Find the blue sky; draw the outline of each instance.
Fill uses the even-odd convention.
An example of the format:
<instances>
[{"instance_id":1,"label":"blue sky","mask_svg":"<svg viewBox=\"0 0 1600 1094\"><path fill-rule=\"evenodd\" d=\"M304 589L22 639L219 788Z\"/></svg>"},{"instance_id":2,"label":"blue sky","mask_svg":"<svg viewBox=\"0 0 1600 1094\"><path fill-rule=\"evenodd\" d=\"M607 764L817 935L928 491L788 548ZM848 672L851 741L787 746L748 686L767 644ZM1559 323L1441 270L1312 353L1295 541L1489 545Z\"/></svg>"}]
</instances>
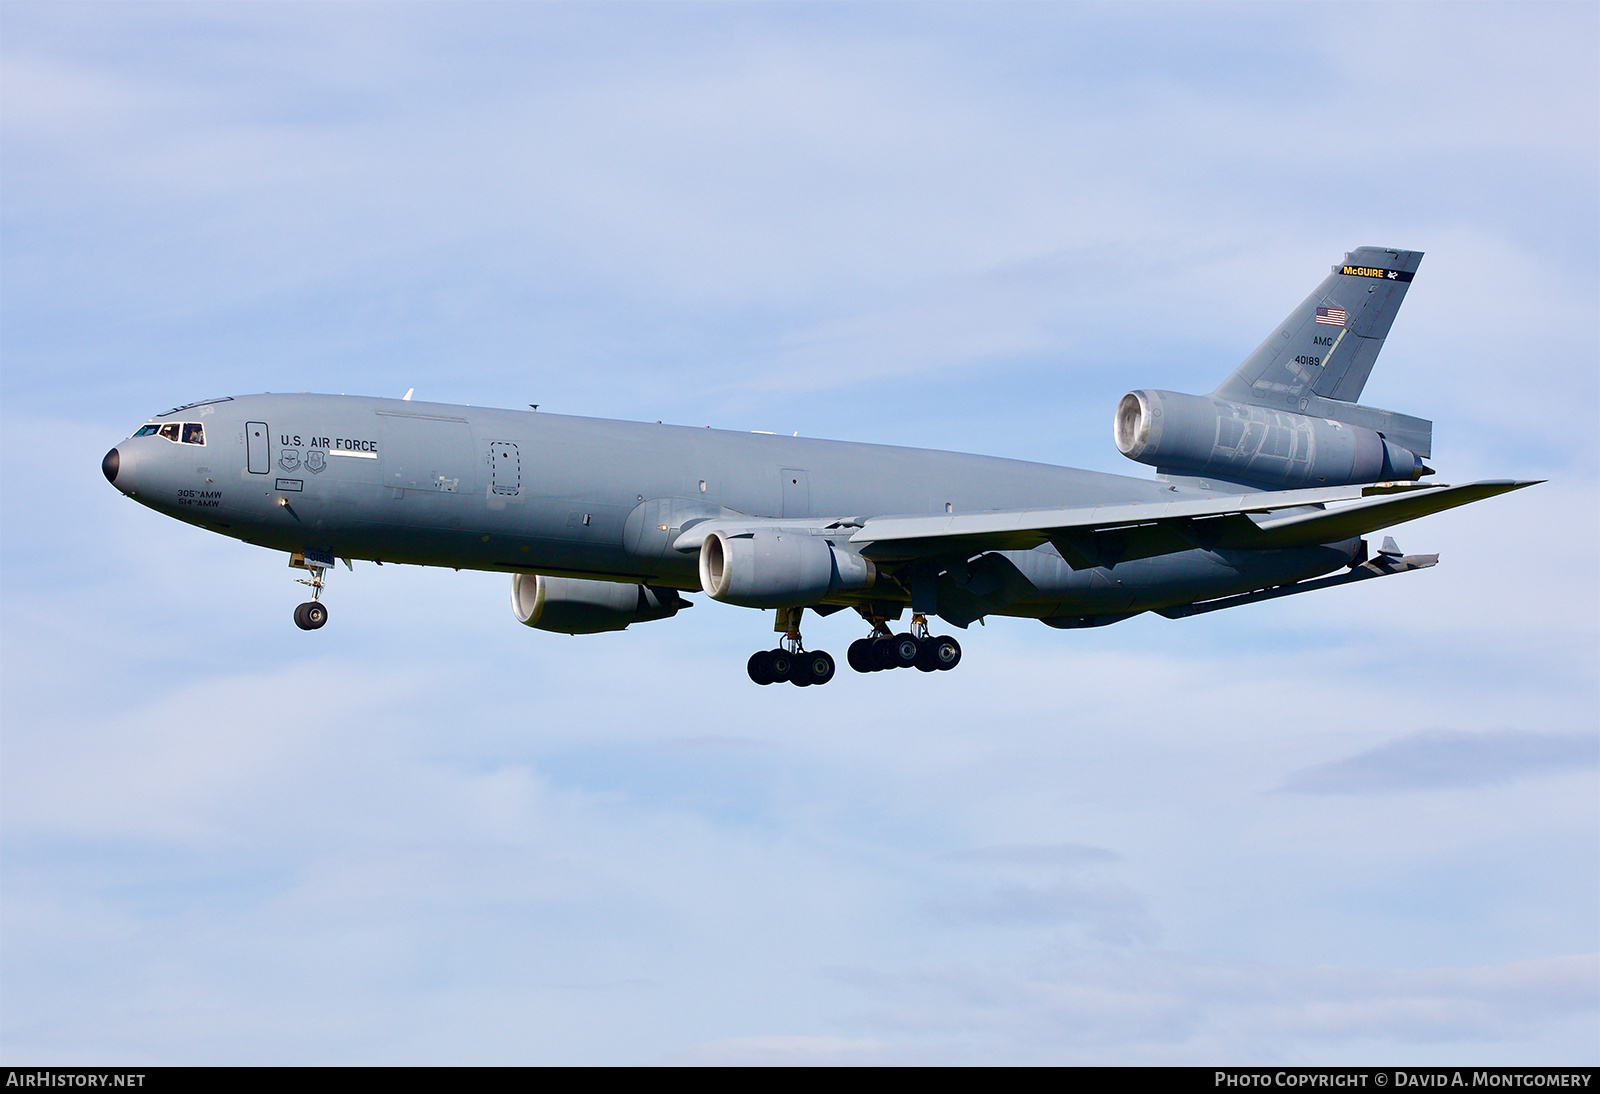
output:
<instances>
[{"instance_id":1,"label":"blue sky","mask_svg":"<svg viewBox=\"0 0 1600 1094\"><path fill-rule=\"evenodd\" d=\"M1600 1053L1600 445L1600 10L1592 5L656 5L8 5L0 6L0 565L0 1053L10 1062L1593 1062ZM569 638L517 627L502 576L365 565L332 577L330 627L306 636L288 618L300 595L280 557L159 518L105 486L98 458L155 410L215 394L307 390L389 395L943 447L1146 475L1110 444L1111 408L1132 387L1210 391L1346 250L1365 243L1428 252L1364 400L1434 419L1439 478L1534 477L1549 484L1396 529L1401 546L1444 558L1424 573L1177 622L1143 618L1083 633L1000 619L968 633L957 673L842 675L826 689L754 688L742 671L771 617L712 604L622 634ZM841 652L857 629L841 615L808 629L810 643Z\"/></svg>"}]
</instances>

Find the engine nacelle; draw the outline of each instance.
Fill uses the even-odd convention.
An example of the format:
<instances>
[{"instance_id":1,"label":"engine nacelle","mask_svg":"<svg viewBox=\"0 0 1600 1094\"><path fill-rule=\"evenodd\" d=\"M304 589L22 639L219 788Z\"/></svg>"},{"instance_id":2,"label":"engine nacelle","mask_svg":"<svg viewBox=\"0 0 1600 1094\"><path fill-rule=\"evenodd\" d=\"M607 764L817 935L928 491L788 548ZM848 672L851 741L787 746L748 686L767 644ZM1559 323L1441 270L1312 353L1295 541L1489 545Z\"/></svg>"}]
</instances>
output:
<instances>
[{"instance_id":1,"label":"engine nacelle","mask_svg":"<svg viewBox=\"0 0 1600 1094\"><path fill-rule=\"evenodd\" d=\"M1413 481L1431 472L1416 454L1389 441L1372 429L1311 415L1235 403L1212 396L1197 396L1157 390L1137 390L1122 397L1113 419L1116 445L1126 457L1168 471L1288 488L1327 486L1398 480Z\"/></svg>"},{"instance_id":2,"label":"engine nacelle","mask_svg":"<svg viewBox=\"0 0 1600 1094\"><path fill-rule=\"evenodd\" d=\"M680 598L675 590L634 584L516 573L512 581L511 601L517 620L527 626L556 633L582 634L624 630L633 623L670 617L688 603Z\"/></svg>"},{"instance_id":3,"label":"engine nacelle","mask_svg":"<svg viewBox=\"0 0 1600 1094\"><path fill-rule=\"evenodd\" d=\"M877 578L875 565L858 555L834 547L825 540L802 531L760 529L753 532L714 531L705 537L698 559L702 589L713 599L745 607L797 607L814 604L833 592L870 589Z\"/></svg>"}]
</instances>

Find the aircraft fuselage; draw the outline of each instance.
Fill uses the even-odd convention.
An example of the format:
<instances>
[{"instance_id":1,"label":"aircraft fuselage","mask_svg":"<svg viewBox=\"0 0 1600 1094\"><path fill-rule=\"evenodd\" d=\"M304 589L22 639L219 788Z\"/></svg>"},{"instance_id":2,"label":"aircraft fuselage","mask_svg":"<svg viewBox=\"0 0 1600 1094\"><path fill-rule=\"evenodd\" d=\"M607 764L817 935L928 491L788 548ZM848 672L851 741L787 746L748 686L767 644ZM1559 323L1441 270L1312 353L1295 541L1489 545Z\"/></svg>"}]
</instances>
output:
<instances>
[{"instance_id":1,"label":"aircraft fuselage","mask_svg":"<svg viewBox=\"0 0 1600 1094\"><path fill-rule=\"evenodd\" d=\"M1001 458L921 449L352 396L266 393L198 404L159 415L141 433L117 445L113 483L136 501L181 520L266 548L386 562L625 581L692 591L701 589L696 554L672 549L678 532L695 521L742 516L816 522L820 518L951 513L1170 500L1199 494L1195 487ZM1360 542L1287 551L1185 551L1104 568L1073 570L1049 543L1032 551L1003 552L1035 587L995 613L1048 618L1069 625L1299 580L1349 564ZM882 583L869 594L843 594L834 602L906 604L906 592Z\"/></svg>"}]
</instances>

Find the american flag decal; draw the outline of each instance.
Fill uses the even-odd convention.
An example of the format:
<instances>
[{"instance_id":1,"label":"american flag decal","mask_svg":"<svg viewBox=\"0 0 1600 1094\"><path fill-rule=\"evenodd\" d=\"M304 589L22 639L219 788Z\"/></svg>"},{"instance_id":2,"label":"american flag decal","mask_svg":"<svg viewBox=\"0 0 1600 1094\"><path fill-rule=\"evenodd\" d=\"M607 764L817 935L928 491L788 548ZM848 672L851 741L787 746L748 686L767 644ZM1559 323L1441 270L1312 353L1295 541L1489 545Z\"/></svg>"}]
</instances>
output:
<instances>
[{"instance_id":1,"label":"american flag decal","mask_svg":"<svg viewBox=\"0 0 1600 1094\"><path fill-rule=\"evenodd\" d=\"M1343 327L1346 321L1347 315L1346 309L1318 307L1315 311L1315 323Z\"/></svg>"}]
</instances>

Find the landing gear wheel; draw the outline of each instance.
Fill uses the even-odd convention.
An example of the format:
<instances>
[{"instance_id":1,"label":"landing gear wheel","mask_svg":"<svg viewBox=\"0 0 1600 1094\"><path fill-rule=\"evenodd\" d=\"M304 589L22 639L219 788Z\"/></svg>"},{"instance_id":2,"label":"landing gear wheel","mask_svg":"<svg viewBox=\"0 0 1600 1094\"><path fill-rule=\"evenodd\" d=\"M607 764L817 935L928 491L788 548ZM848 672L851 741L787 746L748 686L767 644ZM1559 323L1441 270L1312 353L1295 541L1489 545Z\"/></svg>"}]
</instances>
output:
<instances>
[{"instance_id":1,"label":"landing gear wheel","mask_svg":"<svg viewBox=\"0 0 1600 1094\"><path fill-rule=\"evenodd\" d=\"M875 671L876 666L873 656L873 640L869 638L863 638L851 643L847 651L847 662L852 669L859 673L866 673Z\"/></svg>"},{"instance_id":2,"label":"landing gear wheel","mask_svg":"<svg viewBox=\"0 0 1600 1094\"><path fill-rule=\"evenodd\" d=\"M911 633L906 632L894 637L889 648L888 666L895 668L912 668L916 663L921 644Z\"/></svg>"},{"instance_id":3,"label":"landing gear wheel","mask_svg":"<svg viewBox=\"0 0 1600 1094\"><path fill-rule=\"evenodd\" d=\"M930 672L937 671L940 667L935 658L937 640L929 638L920 642L915 664L916 669L923 672Z\"/></svg>"},{"instance_id":4,"label":"landing gear wheel","mask_svg":"<svg viewBox=\"0 0 1600 1094\"><path fill-rule=\"evenodd\" d=\"M828 683L833 677L836 669L834 660L831 655L823 651L813 651L800 655L790 682L800 686L821 685Z\"/></svg>"},{"instance_id":5,"label":"landing gear wheel","mask_svg":"<svg viewBox=\"0 0 1600 1094\"><path fill-rule=\"evenodd\" d=\"M765 652L766 662L770 674L774 682L789 681L795 672L795 658L787 651L780 648Z\"/></svg>"},{"instance_id":6,"label":"landing gear wheel","mask_svg":"<svg viewBox=\"0 0 1600 1094\"><path fill-rule=\"evenodd\" d=\"M896 641L891 637L883 636L870 639L869 656L870 671L880 671L895 668L893 648Z\"/></svg>"},{"instance_id":7,"label":"landing gear wheel","mask_svg":"<svg viewBox=\"0 0 1600 1094\"><path fill-rule=\"evenodd\" d=\"M937 669L942 670L953 669L960 661L962 654L960 645L954 638L947 636L929 640L934 652L931 659Z\"/></svg>"},{"instance_id":8,"label":"landing gear wheel","mask_svg":"<svg viewBox=\"0 0 1600 1094\"><path fill-rule=\"evenodd\" d=\"M326 622L328 613L325 607L316 601L301 603L294 611L294 618L298 627L303 630L313 630L321 628Z\"/></svg>"},{"instance_id":9,"label":"landing gear wheel","mask_svg":"<svg viewBox=\"0 0 1600 1094\"><path fill-rule=\"evenodd\" d=\"M769 651L758 651L750 656L747 663L747 671L751 680L758 685L767 685L775 682L768 663Z\"/></svg>"}]
</instances>

